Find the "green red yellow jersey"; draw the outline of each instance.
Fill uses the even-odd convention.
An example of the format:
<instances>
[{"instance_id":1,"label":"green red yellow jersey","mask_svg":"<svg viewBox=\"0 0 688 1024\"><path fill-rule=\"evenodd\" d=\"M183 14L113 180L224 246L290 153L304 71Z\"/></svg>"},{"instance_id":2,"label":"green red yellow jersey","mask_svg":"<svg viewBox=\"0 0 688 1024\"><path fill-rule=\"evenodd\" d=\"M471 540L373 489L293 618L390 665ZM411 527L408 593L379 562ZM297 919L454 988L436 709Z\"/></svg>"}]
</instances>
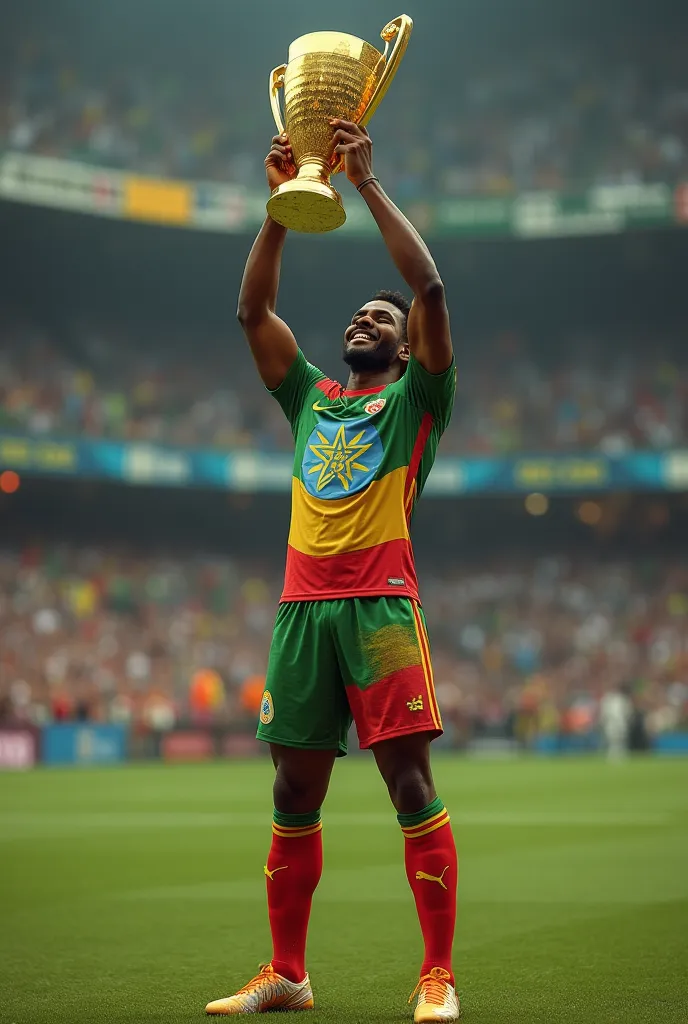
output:
<instances>
[{"instance_id":1,"label":"green red yellow jersey","mask_svg":"<svg viewBox=\"0 0 688 1024\"><path fill-rule=\"evenodd\" d=\"M436 456L439 440L450 420L456 385L455 364L442 374L430 375L412 355L404 376L392 384L364 391L348 391L308 362L300 349L282 384L273 393L291 424L295 442L291 521L282 601L330 600L344 597L403 596L418 600L418 588L409 529L412 515Z\"/></svg>"}]
</instances>

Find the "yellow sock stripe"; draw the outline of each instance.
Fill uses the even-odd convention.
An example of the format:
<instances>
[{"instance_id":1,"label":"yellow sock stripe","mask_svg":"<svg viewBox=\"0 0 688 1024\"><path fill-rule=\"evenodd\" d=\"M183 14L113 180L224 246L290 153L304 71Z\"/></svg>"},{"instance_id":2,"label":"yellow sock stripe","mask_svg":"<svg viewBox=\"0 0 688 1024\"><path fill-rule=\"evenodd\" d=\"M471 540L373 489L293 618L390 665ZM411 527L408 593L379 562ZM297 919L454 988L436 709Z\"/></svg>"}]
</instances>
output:
<instances>
[{"instance_id":1,"label":"yellow sock stripe","mask_svg":"<svg viewBox=\"0 0 688 1024\"><path fill-rule=\"evenodd\" d=\"M313 834L322 830L322 821L313 825L302 827L286 827L278 825L273 821L272 830L275 835L287 838L297 838Z\"/></svg>"},{"instance_id":2,"label":"yellow sock stripe","mask_svg":"<svg viewBox=\"0 0 688 1024\"><path fill-rule=\"evenodd\" d=\"M409 834L403 828L402 831L406 838L410 839L410 840L422 837L442 827L450 822L450 818L448 814L445 813L441 820L436 822L423 830Z\"/></svg>"},{"instance_id":3,"label":"yellow sock stripe","mask_svg":"<svg viewBox=\"0 0 688 1024\"><path fill-rule=\"evenodd\" d=\"M421 656L422 667L425 680L428 697L429 706L434 725L436 729L441 730L441 721L435 699L434 694L434 685L432 681L432 674L429 662L429 657L421 628L422 622L416 604L412 601L415 628Z\"/></svg>"},{"instance_id":4,"label":"yellow sock stripe","mask_svg":"<svg viewBox=\"0 0 688 1024\"><path fill-rule=\"evenodd\" d=\"M278 828L286 832L294 832L317 827L322 825L322 821L319 819L318 821L295 825L285 825L279 822L276 822L273 817L273 824Z\"/></svg>"},{"instance_id":5,"label":"yellow sock stripe","mask_svg":"<svg viewBox=\"0 0 688 1024\"><path fill-rule=\"evenodd\" d=\"M308 828L302 828L298 831L289 831L286 833L277 825L272 824L272 829L274 836L282 836L283 839L301 839L302 836L312 836L319 831L322 831L322 825L312 825Z\"/></svg>"},{"instance_id":6,"label":"yellow sock stripe","mask_svg":"<svg viewBox=\"0 0 688 1024\"><path fill-rule=\"evenodd\" d=\"M444 808L436 814L431 816L415 825L407 826L401 826L405 834L409 834L414 832L414 830L424 828L447 814L446 808Z\"/></svg>"},{"instance_id":7,"label":"yellow sock stripe","mask_svg":"<svg viewBox=\"0 0 688 1024\"><path fill-rule=\"evenodd\" d=\"M448 816L448 812L446 808L443 808L443 810L437 814L413 826L401 826L404 833L411 835L418 831L422 830L440 821Z\"/></svg>"}]
</instances>

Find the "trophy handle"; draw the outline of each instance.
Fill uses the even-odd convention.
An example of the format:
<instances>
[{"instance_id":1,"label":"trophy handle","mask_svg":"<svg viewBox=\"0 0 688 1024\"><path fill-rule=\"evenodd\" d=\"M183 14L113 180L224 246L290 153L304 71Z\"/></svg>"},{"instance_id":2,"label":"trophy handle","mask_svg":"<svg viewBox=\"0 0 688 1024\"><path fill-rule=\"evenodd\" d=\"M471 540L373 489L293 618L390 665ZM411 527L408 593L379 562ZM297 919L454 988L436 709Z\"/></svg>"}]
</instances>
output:
<instances>
[{"instance_id":1,"label":"trophy handle","mask_svg":"<svg viewBox=\"0 0 688 1024\"><path fill-rule=\"evenodd\" d=\"M269 88L270 100L272 112L279 134L284 133L285 128L280 105L278 91L284 87L284 76L288 66L284 64L277 67L270 73Z\"/></svg>"},{"instance_id":2,"label":"trophy handle","mask_svg":"<svg viewBox=\"0 0 688 1024\"><path fill-rule=\"evenodd\" d=\"M396 72L408 45L413 26L413 20L408 15L401 15L388 23L381 32L381 38L386 42L384 56L386 60L386 64L376 88L371 97L365 112L360 120L360 124L364 125L368 123L384 96ZM389 44L396 37L392 51L388 57Z\"/></svg>"}]
</instances>

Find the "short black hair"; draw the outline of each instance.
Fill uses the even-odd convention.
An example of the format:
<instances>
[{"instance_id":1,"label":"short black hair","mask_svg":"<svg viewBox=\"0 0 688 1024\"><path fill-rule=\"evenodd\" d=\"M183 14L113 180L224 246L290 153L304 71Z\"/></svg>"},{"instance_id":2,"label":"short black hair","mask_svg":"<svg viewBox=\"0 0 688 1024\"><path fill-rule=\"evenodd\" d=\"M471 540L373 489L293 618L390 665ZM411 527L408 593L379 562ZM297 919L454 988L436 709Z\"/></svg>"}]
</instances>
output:
<instances>
[{"instance_id":1,"label":"short black hair","mask_svg":"<svg viewBox=\"0 0 688 1024\"><path fill-rule=\"evenodd\" d=\"M411 303L405 295L398 291L382 289L372 296L371 301L384 301L395 306L401 311L404 316L403 332L402 337L405 343L407 339L407 328L408 318L411 308Z\"/></svg>"}]
</instances>

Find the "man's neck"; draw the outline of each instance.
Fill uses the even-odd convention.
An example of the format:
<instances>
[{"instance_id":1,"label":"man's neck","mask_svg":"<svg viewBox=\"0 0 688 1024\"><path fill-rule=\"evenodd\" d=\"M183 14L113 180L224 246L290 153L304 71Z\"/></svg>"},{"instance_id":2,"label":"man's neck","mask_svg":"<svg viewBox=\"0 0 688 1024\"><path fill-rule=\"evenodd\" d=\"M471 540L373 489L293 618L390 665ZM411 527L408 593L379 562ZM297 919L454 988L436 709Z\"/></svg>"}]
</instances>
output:
<instances>
[{"instance_id":1,"label":"man's neck","mask_svg":"<svg viewBox=\"0 0 688 1024\"><path fill-rule=\"evenodd\" d=\"M398 374L395 368L390 368L383 371L377 371L361 372L351 371L348 380L346 387L346 391L366 391L382 388L398 380Z\"/></svg>"}]
</instances>

